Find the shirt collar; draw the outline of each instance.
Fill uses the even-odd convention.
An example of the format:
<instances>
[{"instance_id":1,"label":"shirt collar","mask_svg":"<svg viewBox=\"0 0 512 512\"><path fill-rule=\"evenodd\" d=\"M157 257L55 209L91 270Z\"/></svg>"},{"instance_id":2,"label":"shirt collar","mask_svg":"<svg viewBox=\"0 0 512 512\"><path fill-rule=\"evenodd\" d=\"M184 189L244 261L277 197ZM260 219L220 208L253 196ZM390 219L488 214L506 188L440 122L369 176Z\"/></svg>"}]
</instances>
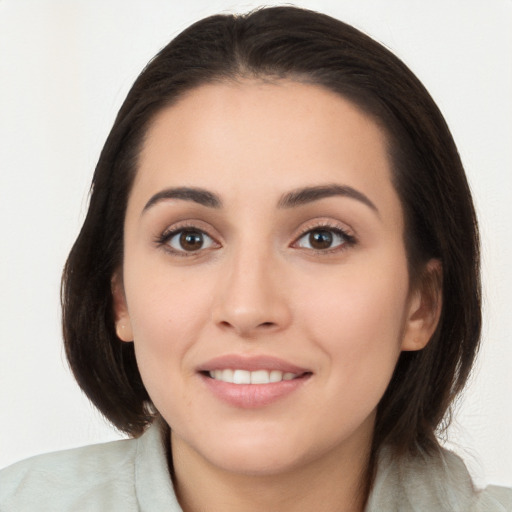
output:
<instances>
[{"instance_id":1,"label":"shirt collar","mask_svg":"<svg viewBox=\"0 0 512 512\"><path fill-rule=\"evenodd\" d=\"M453 453L440 449L437 453L398 458L393 457L390 448L383 447L378 457L376 477L364 512L395 512L405 510L409 512L419 512L427 510L436 510L436 512L469 512L475 504L475 494L470 477L462 460ZM175 494L168 466L166 445L169 441L164 434L165 430L162 420L156 420L137 441L135 465L135 490L141 512L153 512L157 510L165 510L169 512L183 512Z\"/></svg>"},{"instance_id":2,"label":"shirt collar","mask_svg":"<svg viewBox=\"0 0 512 512\"><path fill-rule=\"evenodd\" d=\"M139 506L141 512L153 512L157 510L164 510L170 512L182 512L174 491L172 482L169 472L165 444L169 440L165 439L163 434L164 430L161 421L155 421L142 436L138 439L135 460L135 489Z\"/></svg>"}]
</instances>

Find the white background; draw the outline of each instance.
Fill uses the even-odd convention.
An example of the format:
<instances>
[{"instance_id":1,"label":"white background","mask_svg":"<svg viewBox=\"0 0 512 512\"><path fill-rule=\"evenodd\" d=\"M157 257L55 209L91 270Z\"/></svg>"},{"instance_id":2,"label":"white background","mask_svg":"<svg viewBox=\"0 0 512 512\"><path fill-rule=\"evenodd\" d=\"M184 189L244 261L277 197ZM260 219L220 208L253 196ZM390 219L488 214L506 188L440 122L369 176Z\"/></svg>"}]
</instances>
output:
<instances>
[{"instance_id":1,"label":"white background","mask_svg":"<svg viewBox=\"0 0 512 512\"><path fill-rule=\"evenodd\" d=\"M171 1L167 0L0 0L0 437L0 467L30 455L119 437L87 402L69 374L61 345L59 298L60 273L67 254L81 224L87 204L87 191L97 157L116 113L131 84L146 62L177 33L199 18L222 11L245 12L257 3L214 0ZM401 57L423 81L445 114L466 166L481 222L485 303L483 348L477 369L449 433L449 445L462 455L479 484L489 482L512 485L512 265L512 24L512 0L440 0L425 2L406 0L313 0L297 2L302 6L321 11L347 21L381 41Z\"/></svg>"}]
</instances>

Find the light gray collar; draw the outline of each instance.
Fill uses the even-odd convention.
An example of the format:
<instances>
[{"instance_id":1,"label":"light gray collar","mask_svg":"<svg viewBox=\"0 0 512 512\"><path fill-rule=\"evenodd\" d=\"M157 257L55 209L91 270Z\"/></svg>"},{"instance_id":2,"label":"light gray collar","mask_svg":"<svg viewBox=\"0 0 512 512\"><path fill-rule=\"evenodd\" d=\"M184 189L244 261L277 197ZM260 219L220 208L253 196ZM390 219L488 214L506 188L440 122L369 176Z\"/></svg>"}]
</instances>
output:
<instances>
[{"instance_id":1,"label":"light gray collar","mask_svg":"<svg viewBox=\"0 0 512 512\"><path fill-rule=\"evenodd\" d=\"M488 488L487 492L477 493L473 487L470 476L462 460L451 452L440 449L438 453L398 459L392 457L389 449L383 448L378 458L376 476L365 512L475 512L506 511L512 510L512 491L501 488ZM166 511L171 512L183 512L177 500L169 473L165 444L168 440L164 439L161 421L156 421L137 441L135 464L135 489L140 512Z\"/></svg>"}]
</instances>

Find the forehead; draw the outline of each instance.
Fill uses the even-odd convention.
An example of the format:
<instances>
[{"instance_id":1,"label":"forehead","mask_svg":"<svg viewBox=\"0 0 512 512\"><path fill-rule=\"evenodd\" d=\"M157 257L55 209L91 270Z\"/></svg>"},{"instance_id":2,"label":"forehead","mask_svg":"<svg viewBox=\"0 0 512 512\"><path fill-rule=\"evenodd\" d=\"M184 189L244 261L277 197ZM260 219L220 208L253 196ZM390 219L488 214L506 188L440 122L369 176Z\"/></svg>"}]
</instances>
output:
<instances>
[{"instance_id":1,"label":"forehead","mask_svg":"<svg viewBox=\"0 0 512 512\"><path fill-rule=\"evenodd\" d=\"M250 80L205 85L190 91L175 104L162 110L155 118L149 128L139 160L139 166L133 192L148 195L168 186L198 186L234 196L265 189L267 195L280 194L284 191L305 186L336 182L363 190L367 195L382 196L393 193L386 137L381 128L355 105L337 94L319 86L282 80L272 83Z\"/></svg>"}]
</instances>

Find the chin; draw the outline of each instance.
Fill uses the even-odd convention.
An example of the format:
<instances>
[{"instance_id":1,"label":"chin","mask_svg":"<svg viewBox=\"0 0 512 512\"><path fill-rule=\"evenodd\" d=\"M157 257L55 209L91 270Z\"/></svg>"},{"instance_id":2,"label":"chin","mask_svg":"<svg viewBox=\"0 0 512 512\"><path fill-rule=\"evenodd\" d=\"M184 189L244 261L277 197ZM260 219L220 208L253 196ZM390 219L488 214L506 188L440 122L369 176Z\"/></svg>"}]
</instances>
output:
<instances>
[{"instance_id":1,"label":"chin","mask_svg":"<svg viewBox=\"0 0 512 512\"><path fill-rule=\"evenodd\" d=\"M199 458L205 460L213 467L230 473L254 476L269 476L284 473L297 467L304 462L304 454L297 448L305 443L300 443L291 436L280 435L275 432L269 432L265 429L260 430L254 429L247 429L243 432L234 433L232 430L228 432L216 432L212 430L206 435L201 437L199 443L191 440L173 438L173 452L177 442L191 447ZM181 448L187 449L185 445Z\"/></svg>"},{"instance_id":2,"label":"chin","mask_svg":"<svg viewBox=\"0 0 512 512\"><path fill-rule=\"evenodd\" d=\"M235 445L226 450L224 449L221 454L213 453L210 463L223 470L228 472L242 475L263 477L268 476L273 476L292 471L303 464L303 460L298 456L296 447L291 450L275 447L267 447L263 448L258 446L244 448Z\"/></svg>"}]
</instances>

